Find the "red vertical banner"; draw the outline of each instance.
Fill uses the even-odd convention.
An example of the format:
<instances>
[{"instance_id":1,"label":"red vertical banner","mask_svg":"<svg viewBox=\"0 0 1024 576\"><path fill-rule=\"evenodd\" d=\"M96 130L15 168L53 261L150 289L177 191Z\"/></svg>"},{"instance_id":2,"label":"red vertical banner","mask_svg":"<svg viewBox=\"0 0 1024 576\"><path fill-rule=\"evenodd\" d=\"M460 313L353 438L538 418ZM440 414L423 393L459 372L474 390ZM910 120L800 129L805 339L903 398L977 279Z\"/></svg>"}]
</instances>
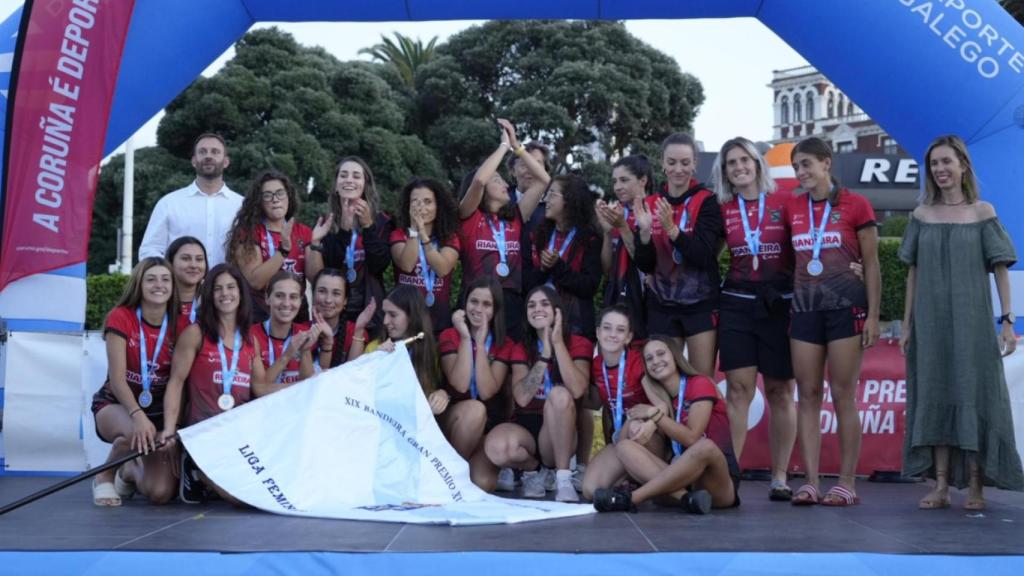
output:
<instances>
[{"instance_id":1,"label":"red vertical banner","mask_svg":"<svg viewBox=\"0 0 1024 576\"><path fill-rule=\"evenodd\" d=\"M18 53L13 98L13 112L10 118L4 222L0 266L0 289L20 278L86 261L93 201L118 70L135 0L51 0L31 3L21 49Z\"/></svg>"}]
</instances>

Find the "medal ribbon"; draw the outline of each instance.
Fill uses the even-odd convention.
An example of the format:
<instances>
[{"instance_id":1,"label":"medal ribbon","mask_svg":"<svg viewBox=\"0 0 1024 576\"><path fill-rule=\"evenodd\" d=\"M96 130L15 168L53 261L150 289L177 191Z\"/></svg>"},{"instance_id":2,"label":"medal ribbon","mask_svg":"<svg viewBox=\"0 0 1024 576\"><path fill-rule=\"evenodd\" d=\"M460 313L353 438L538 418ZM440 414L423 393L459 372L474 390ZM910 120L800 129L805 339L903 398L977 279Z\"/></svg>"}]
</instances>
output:
<instances>
[{"instance_id":1,"label":"medal ribbon","mask_svg":"<svg viewBox=\"0 0 1024 576\"><path fill-rule=\"evenodd\" d=\"M766 193L760 192L758 202L758 215L757 228L752 230L749 223L746 207L746 202L742 195L737 195L744 232L744 237L751 255L755 259L759 253L761 231L765 210L765 203Z\"/></svg>"},{"instance_id":2,"label":"medal ribbon","mask_svg":"<svg viewBox=\"0 0 1024 576\"><path fill-rule=\"evenodd\" d=\"M418 251L421 274L427 294L433 293L436 280L436 272L431 269L427 261L425 251L422 243L416 240L419 245ZM438 244L436 240L431 240L437 250Z\"/></svg>"},{"instance_id":3,"label":"medal ribbon","mask_svg":"<svg viewBox=\"0 0 1024 576\"><path fill-rule=\"evenodd\" d=\"M683 375L680 380L677 404L677 408L675 418L678 423L681 423L682 411L687 382L688 379L686 375ZM684 449L680 443L673 440L672 445L673 451L676 456L680 455Z\"/></svg>"},{"instance_id":4,"label":"medal ribbon","mask_svg":"<svg viewBox=\"0 0 1024 576\"><path fill-rule=\"evenodd\" d=\"M810 192L807 193L808 205L809 232L812 237L813 244L812 255L812 260L819 260L820 253L826 228L829 218L831 210L831 203L826 201L821 221L818 230L815 229L813 210L813 202Z\"/></svg>"},{"instance_id":5,"label":"medal ribbon","mask_svg":"<svg viewBox=\"0 0 1024 576\"><path fill-rule=\"evenodd\" d=\"M606 365L602 358L602 368L604 379L604 386L606 390L606 395L613 410L613 421L614 431L618 432L622 426L623 416L623 402L622 402L624 375L626 370L626 352L624 349L620 357L617 376L617 386L616 401L612 404L611 400L612 396L609 384L609 379Z\"/></svg>"},{"instance_id":6,"label":"medal ribbon","mask_svg":"<svg viewBox=\"0 0 1024 576\"><path fill-rule=\"evenodd\" d=\"M151 380L153 375L149 368L149 360L147 350L147 342L143 326L142 311L140 306L136 311L136 315L139 323L140 371L142 382L143 393L149 393L151 386ZM167 329L167 314L165 313L161 325L153 357L152 356L153 364L157 362L165 337Z\"/></svg>"},{"instance_id":7,"label":"medal ribbon","mask_svg":"<svg viewBox=\"0 0 1024 576\"><path fill-rule=\"evenodd\" d=\"M470 394L472 399L477 400L478 396L476 370L476 346L475 341L471 335L472 349L472 369L470 383ZM485 349L489 354L493 341L493 337L489 332L485 342Z\"/></svg>"},{"instance_id":8,"label":"medal ribbon","mask_svg":"<svg viewBox=\"0 0 1024 576\"><path fill-rule=\"evenodd\" d=\"M264 322L263 327L268 338L268 343L269 365L271 366L276 362L273 338L271 334L270 320L269 319ZM293 334L292 329L290 326L289 333L282 346L282 353L285 352L290 344ZM278 376L276 383L280 383L286 370L283 370Z\"/></svg>"},{"instance_id":9,"label":"medal ribbon","mask_svg":"<svg viewBox=\"0 0 1024 576\"><path fill-rule=\"evenodd\" d=\"M492 233L499 255L499 262L507 266L507 254L506 233L505 222L497 218L499 225L497 229L491 221L489 216L485 216L485 219Z\"/></svg>"},{"instance_id":10,"label":"medal ribbon","mask_svg":"<svg viewBox=\"0 0 1024 576\"><path fill-rule=\"evenodd\" d=\"M223 394L227 395L230 394L235 374L237 371L238 362L240 354L241 338L240 331L236 329L234 338L233 355L232 362L229 370L222 336L218 336L218 350L220 357L222 378Z\"/></svg>"}]
</instances>

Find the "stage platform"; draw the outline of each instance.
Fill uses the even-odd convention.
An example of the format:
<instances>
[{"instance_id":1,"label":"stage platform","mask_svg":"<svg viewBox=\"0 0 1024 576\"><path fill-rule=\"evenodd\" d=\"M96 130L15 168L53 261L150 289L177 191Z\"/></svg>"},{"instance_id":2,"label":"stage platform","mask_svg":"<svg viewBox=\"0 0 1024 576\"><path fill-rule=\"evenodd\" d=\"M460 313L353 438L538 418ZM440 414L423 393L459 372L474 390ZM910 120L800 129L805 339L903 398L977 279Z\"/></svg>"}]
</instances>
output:
<instances>
[{"instance_id":1,"label":"stage platform","mask_svg":"<svg viewBox=\"0 0 1024 576\"><path fill-rule=\"evenodd\" d=\"M552 558L598 560L590 569L572 573L601 573L615 565L636 568L666 552L681 553L692 562L726 563L736 569L739 558L752 565L742 571L712 570L716 574L767 571L772 560L788 558L785 573L815 573L814 565L838 567L851 557L862 570L841 570L833 573L885 573L866 569L863 559L899 555L881 564L895 569L913 560L916 570L941 558L947 570L964 561L988 576L1012 567L1014 572L1024 569L1024 494L987 489L988 509L981 514L963 511L963 493L953 493L953 506L947 510L919 511L915 504L928 488L923 484L887 484L862 481L857 485L863 504L845 509L821 507L799 508L767 500L767 483L747 481L741 486L742 507L699 517L649 505L636 514L616 513L515 525L471 527L426 526L293 518L234 508L226 504L151 506L136 498L119 508L97 508L91 502L88 482L77 485L0 518L0 574L17 574L6 568L33 566L41 573L87 564L97 574L95 562L123 562L152 555L109 554L113 552L152 552L165 559L222 559L237 563L222 553L319 553L439 553L499 552L497 559L532 553L557 553ZM0 476L0 502L8 503L60 479ZM456 574L494 555L488 554L431 555L437 562L460 562ZM339 554L333 559L355 559L365 570L384 570L387 554L370 559L350 554ZM332 555L283 555L301 563ZM506 572L504 562L496 559L487 576ZM398 555L391 559L401 564L421 555ZM54 554L53 552L93 551L105 554ZM175 555L178 551L216 553ZM813 563L801 570L799 558ZM949 559L963 554L973 558Z\"/></svg>"}]
</instances>

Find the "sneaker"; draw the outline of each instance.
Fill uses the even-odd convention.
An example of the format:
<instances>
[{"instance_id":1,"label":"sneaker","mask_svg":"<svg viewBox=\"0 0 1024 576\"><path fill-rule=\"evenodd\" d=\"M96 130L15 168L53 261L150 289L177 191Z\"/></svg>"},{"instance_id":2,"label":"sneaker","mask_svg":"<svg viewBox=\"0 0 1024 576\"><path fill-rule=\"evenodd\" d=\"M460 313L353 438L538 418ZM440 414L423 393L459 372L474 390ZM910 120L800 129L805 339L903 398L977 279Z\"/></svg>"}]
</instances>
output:
<instances>
[{"instance_id":1,"label":"sneaker","mask_svg":"<svg viewBox=\"0 0 1024 576\"><path fill-rule=\"evenodd\" d=\"M544 477L544 487L547 492L551 492L556 490L556 475L555 470L547 468L542 466L540 472Z\"/></svg>"},{"instance_id":2,"label":"sneaker","mask_svg":"<svg viewBox=\"0 0 1024 576\"><path fill-rule=\"evenodd\" d=\"M555 477L556 491L555 500L561 502L579 502L579 497L572 483L570 470L559 470L552 475Z\"/></svg>"},{"instance_id":3,"label":"sneaker","mask_svg":"<svg viewBox=\"0 0 1024 576\"><path fill-rule=\"evenodd\" d=\"M712 505L712 498L709 492L705 490L696 490L698 491L688 492L680 499L680 506L687 512L698 515L705 515L710 512Z\"/></svg>"},{"instance_id":4,"label":"sneaker","mask_svg":"<svg viewBox=\"0 0 1024 576\"><path fill-rule=\"evenodd\" d=\"M187 452L182 451L181 474L181 479L179 487L179 497L181 501L187 504L198 504L205 503L208 498L205 484L200 480L198 468L191 457Z\"/></svg>"},{"instance_id":5,"label":"sneaker","mask_svg":"<svg viewBox=\"0 0 1024 576\"><path fill-rule=\"evenodd\" d=\"M636 513L636 508L631 501L631 494L627 491L620 489L607 489L603 488L597 490L594 495L593 504L596 510L600 512L614 512L619 511Z\"/></svg>"},{"instance_id":6,"label":"sneaker","mask_svg":"<svg viewBox=\"0 0 1024 576\"><path fill-rule=\"evenodd\" d=\"M528 471L523 473L523 497L530 498L543 498L546 496L545 483L545 474L541 471Z\"/></svg>"},{"instance_id":7,"label":"sneaker","mask_svg":"<svg viewBox=\"0 0 1024 576\"><path fill-rule=\"evenodd\" d=\"M515 476L514 471L510 468L502 468L499 472L497 482L496 491L503 492L513 492L515 488Z\"/></svg>"},{"instance_id":8,"label":"sneaker","mask_svg":"<svg viewBox=\"0 0 1024 576\"><path fill-rule=\"evenodd\" d=\"M582 493L583 482L584 474L585 476L586 465L580 464L573 469L571 481L574 488L578 493Z\"/></svg>"}]
</instances>

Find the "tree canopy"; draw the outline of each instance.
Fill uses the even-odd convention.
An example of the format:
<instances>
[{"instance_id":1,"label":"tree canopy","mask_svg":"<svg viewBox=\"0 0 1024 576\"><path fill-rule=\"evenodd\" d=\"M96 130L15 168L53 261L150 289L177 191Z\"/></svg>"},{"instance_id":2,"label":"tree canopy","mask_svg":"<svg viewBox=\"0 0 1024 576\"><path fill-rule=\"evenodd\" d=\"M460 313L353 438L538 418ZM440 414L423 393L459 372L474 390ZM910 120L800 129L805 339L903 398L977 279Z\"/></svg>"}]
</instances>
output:
<instances>
[{"instance_id":1,"label":"tree canopy","mask_svg":"<svg viewBox=\"0 0 1024 576\"><path fill-rule=\"evenodd\" d=\"M169 105L158 129L158 147L139 150L136 157L136 249L153 205L163 194L187 184L195 176L188 162L194 138L202 132L214 131L226 137L231 164L225 175L229 187L243 194L258 171L273 167L291 176L299 190L310 189L301 218L309 224L323 211L339 157L352 154L364 157L371 166L386 210L396 207L398 190L414 176L431 176L453 184L493 150L500 136L495 120L505 116L515 123L523 141L541 140L553 150L553 164L564 170L570 153L573 165L599 186L607 186L610 172L608 157L650 149L672 131L689 130L704 97L699 80L680 71L678 63L629 34L623 24L614 22L496 21L466 29L434 47L396 35L398 45L433 49L432 56L418 59L411 75L404 75L399 62L340 61L320 47L301 46L291 35L273 27L249 32L235 44L235 56L211 78L199 77ZM89 267L91 273L104 272L115 257L124 158L118 156L102 169L95 205Z\"/></svg>"}]
</instances>

